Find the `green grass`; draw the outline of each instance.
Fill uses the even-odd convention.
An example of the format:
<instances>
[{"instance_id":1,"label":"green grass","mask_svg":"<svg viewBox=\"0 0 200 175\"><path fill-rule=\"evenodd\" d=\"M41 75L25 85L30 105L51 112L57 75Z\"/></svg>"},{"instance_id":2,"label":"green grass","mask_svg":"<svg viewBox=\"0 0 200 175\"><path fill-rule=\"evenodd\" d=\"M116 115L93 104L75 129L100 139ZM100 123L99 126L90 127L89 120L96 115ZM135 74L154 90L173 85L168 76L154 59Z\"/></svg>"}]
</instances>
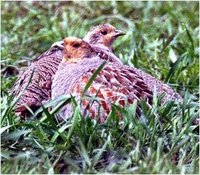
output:
<instances>
[{"instance_id":1,"label":"green grass","mask_svg":"<svg viewBox=\"0 0 200 175\"><path fill-rule=\"evenodd\" d=\"M5 174L72 173L101 173L105 172L116 173L180 173L199 174L199 168L199 128L192 121L199 116L198 100L199 74L199 2L120 2L113 1L109 2L36 2L32 3L24 2L1 2L1 44L1 141L1 173ZM72 103L69 97L64 96L47 104L38 111L42 114L39 118L34 115L22 122L19 117L15 116L12 109L15 103L8 93L17 77L16 73L26 67L29 62L48 49L54 42L62 39L67 36L74 36L83 37L90 27L104 22L109 22L118 28L125 31L126 35L118 39L114 44L115 52L125 64L142 69L168 84L179 92L184 98L184 102L180 104L170 102L161 106L158 98L154 97L154 103L152 109L147 109L145 102L141 102L142 110L142 116L138 119L134 118L135 104L126 109L120 109L115 104L105 124L100 124L90 118L79 116L80 104L75 105L73 118L58 124L54 118L58 109L67 103ZM121 122L116 116L117 109L123 114L124 118ZM57 103L57 107L48 112L47 108Z\"/></svg>"}]
</instances>

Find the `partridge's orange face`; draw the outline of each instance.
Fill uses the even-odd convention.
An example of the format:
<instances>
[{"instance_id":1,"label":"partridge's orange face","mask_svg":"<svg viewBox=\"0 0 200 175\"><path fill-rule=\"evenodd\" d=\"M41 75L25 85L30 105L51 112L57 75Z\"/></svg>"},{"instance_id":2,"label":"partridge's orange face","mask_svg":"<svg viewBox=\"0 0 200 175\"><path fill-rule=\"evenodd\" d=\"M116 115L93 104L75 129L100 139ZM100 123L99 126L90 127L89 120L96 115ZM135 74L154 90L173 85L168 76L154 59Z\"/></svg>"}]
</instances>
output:
<instances>
[{"instance_id":1,"label":"partridge's orange face","mask_svg":"<svg viewBox=\"0 0 200 175\"><path fill-rule=\"evenodd\" d=\"M91 58L91 57L96 55L96 54L88 43L81 39L74 37L68 37L64 39L64 56L63 61L66 62L70 63L77 62L83 59L84 58Z\"/></svg>"},{"instance_id":2,"label":"partridge's orange face","mask_svg":"<svg viewBox=\"0 0 200 175\"><path fill-rule=\"evenodd\" d=\"M83 39L91 44L101 44L109 48L113 47L112 46L113 41L118 37L125 34L123 31L119 30L118 30L113 26L109 24L104 24L97 26L91 29Z\"/></svg>"}]
</instances>

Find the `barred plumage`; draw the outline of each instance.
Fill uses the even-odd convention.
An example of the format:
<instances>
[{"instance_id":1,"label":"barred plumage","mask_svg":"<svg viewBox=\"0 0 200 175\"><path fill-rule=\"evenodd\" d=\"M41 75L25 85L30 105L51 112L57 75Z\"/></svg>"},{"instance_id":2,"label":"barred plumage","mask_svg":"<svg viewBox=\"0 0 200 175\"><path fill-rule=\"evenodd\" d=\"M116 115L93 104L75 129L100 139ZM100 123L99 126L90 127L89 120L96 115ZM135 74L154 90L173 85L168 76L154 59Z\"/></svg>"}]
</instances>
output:
<instances>
[{"instance_id":1,"label":"barred plumage","mask_svg":"<svg viewBox=\"0 0 200 175\"><path fill-rule=\"evenodd\" d=\"M31 64L26 71L20 74L18 79L15 84L11 92L12 93L16 96L20 94L21 91L23 93L22 94L20 98L15 107L15 111L21 116L26 115L27 111L25 105L25 104L29 106L30 108L34 110L41 106L41 104L50 98L50 93L51 95L50 89L51 87L52 77L55 73L59 64L61 61L63 56L62 52L62 48L61 48L54 46L47 51L36 59ZM30 79L32 74L32 78L30 81Z\"/></svg>"},{"instance_id":2,"label":"barred plumage","mask_svg":"<svg viewBox=\"0 0 200 175\"><path fill-rule=\"evenodd\" d=\"M168 100L180 101L180 103L183 99L180 94L179 94L168 85L159 80L147 73L139 69L135 68L133 68L136 73L141 76L148 87L150 89L153 91L155 87L158 95L159 96L163 95L162 102L163 103L170 101Z\"/></svg>"},{"instance_id":3,"label":"barred plumage","mask_svg":"<svg viewBox=\"0 0 200 175\"><path fill-rule=\"evenodd\" d=\"M135 101L145 100L150 106L152 102L152 92L147 86L142 77L137 74L131 67L109 61L101 71L91 85L85 95L83 99L80 98L86 85L96 69L105 61L98 56L94 56L92 52L92 47L87 43L82 40L75 38L66 38L65 42L65 46L66 52L65 58L59 66L54 78L52 85L52 97L53 99L61 95L66 94L71 94L75 96L77 101L81 100L81 109L82 115L88 115L93 118L100 116L100 122L104 122L111 109L112 104L117 103L122 107L127 106L131 104ZM61 111L58 115L58 119L64 119L68 117L72 114L72 108L70 105L66 105ZM72 41L77 43L79 46L79 48L73 48ZM85 55L90 55L89 57L85 57ZM99 97L94 100L93 101L94 97ZM92 96L93 98L87 98ZM139 105L138 108L139 111Z\"/></svg>"},{"instance_id":4,"label":"barred plumage","mask_svg":"<svg viewBox=\"0 0 200 175\"><path fill-rule=\"evenodd\" d=\"M81 110L83 115L88 115L93 118L94 118L100 115L100 120L101 122L105 121L107 115L109 114L112 104L117 103L123 107L133 103L134 100L138 101L143 100L147 101L150 105L152 101L152 92L148 88L141 77L132 69L126 66L113 63L108 63L103 69L93 82L86 93L85 98L81 101L82 103ZM58 70L55 75L52 86L52 97L53 99L61 95L66 94L71 94L76 97L77 100L79 100L86 85L96 69L104 62L98 57L92 57L90 60L86 59L76 63L68 63L64 62L60 64ZM65 106L59 114L59 119L70 117L72 110L71 106ZM88 97L98 97L98 100L92 100L93 98ZM98 107L100 107L100 112L98 108Z\"/></svg>"},{"instance_id":5,"label":"barred plumage","mask_svg":"<svg viewBox=\"0 0 200 175\"><path fill-rule=\"evenodd\" d=\"M14 86L11 92L16 96L24 89L24 94L22 96L15 107L17 112L22 116L27 112L26 108L24 104L26 104L32 109L36 109L42 105L40 104L50 99L52 78L55 73L60 62L63 56L63 40L54 44L50 49L40 56L34 60L30 67L26 71L19 75L19 77ZM114 63L119 64L123 64L118 57L114 55L112 47L112 42L119 36L124 34L123 32L115 29L112 25L108 24L104 24L92 28L84 38L84 40L88 42L91 46L94 52L96 52L102 60L107 60ZM140 76L141 76L149 89L153 90L155 86L157 89L158 95L164 94L163 102L170 100L177 100L182 101L182 97L171 88L167 85L155 78L150 75L139 69L133 68L134 71ZM31 82L26 90L25 89L31 76L33 68L35 70ZM96 35L98 35L98 40L94 40Z\"/></svg>"},{"instance_id":6,"label":"barred plumage","mask_svg":"<svg viewBox=\"0 0 200 175\"><path fill-rule=\"evenodd\" d=\"M26 104L32 109L36 109L42 105L40 104L50 99L51 87L52 77L55 73L60 62L63 56L62 49L63 51L63 41L59 41L61 42L56 42L51 48L32 62L31 66L28 67L26 71L21 74L20 74L18 79L14 85L12 91L11 91L15 96L19 95L20 92L24 90L24 92L20 99L15 107L16 111L21 116L25 115L28 111L26 109L25 104ZM119 33L115 33L115 28L112 26L107 24L107 25L102 24L95 28L95 31L98 27L100 29L105 28L105 30L110 30L111 33L108 32L110 38L112 38L112 34L113 35L115 39L119 36L121 35L119 31L116 31ZM97 47L96 52L100 54L104 58L107 59L107 55L103 54L102 52L100 53L101 49ZM27 88L25 91L25 89L30 79L33 70L34 68L34 73L31 82ZM102 40L105 36L100 34L100 30L96 33L101 36L100 37L99 41L103 41ZM93 43L93 47L95 48L96 47L95 43ZM110 58L115 56L111 54ZM116 57L115 59L111 60L115 61ZM89 33L92 32L91 30Z\"/></svg>"}]
</instances>

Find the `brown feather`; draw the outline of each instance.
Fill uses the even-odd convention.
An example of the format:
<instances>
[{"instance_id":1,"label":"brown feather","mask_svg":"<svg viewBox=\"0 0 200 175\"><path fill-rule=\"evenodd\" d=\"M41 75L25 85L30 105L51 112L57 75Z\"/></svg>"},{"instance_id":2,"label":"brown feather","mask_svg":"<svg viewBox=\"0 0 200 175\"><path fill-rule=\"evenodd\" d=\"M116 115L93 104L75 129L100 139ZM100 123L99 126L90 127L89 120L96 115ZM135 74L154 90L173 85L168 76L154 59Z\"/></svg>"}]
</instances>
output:
<instances>
[{"instance_id":1,"label":"brown feather","mask_svg":"<svg viewBox=\"0 0 200 175\"><path fill-rule=\"evenodd\" d=\"M20 98L15 107L15 111L21 116L26 115L28 112L25 106L23 105L27 104L30 108L35 109L41 105L44 102L50 98L51 90L52 77L55 73L60 62L61 62L63 54L62 53L62 49L53 47L54 48L51 48L43 54L34 60L31 64L19 77L14 85L12 90L11 91L12 94L16 96L20 94L20 92L24 92ZM32 78L30 83L28 86L28 83L30 80L32 74Z\"/></svg>"},{"instance_id":2,"label":"brown feather","mask_svg":"<svg viewBox=\"0 0 200 175\"><path fill-rule=\"evenodd\" d=\"M150 105L152 101L152 92L148 88L141 77L131 68L127 66L122 65L113 63L108 63L92 83L87 92L85 98L83 98L81 109L83 115L88 115L92 118L98 117L98 109L100 104L100 122L104 122L111 109L112 103L117 103L123 107L130 105L134 100L139 101L143 99ZM76 63L69 64L64 62L60 64L58 70L55 75L52 86L52 97L53 99L61 95L70 93L75 96L77 100L79 100L84 88L88 82L93 73L103 62L99 57L95 57L90 59L84 59ZM58 115L59 119L64 119L71 116L72 109L69 105L64 107ZM98 97L98 101L93 101L86 97L93 97Z\"/></svg>"}]
</instances>

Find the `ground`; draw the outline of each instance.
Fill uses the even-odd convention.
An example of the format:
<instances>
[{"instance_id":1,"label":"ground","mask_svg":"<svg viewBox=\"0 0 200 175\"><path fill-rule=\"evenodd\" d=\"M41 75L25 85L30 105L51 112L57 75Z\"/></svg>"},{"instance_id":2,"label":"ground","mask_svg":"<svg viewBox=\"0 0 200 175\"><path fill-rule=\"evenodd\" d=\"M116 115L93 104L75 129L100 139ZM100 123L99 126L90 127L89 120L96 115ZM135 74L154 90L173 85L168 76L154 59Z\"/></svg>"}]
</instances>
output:
<instances>
[{"instance_id":1,"label":"ground","mask_svg":"<svg viewBox=\"0 0 200 175\"><path fill-rule=\"evenodd\" d=\"M1 174L15 174L70 173L100 173L104 172L117 173L190 173L197 174L199 170L199 144L198 127L194 121L198 116L199 60L199 2L120 2L112 1L110 2L1 2L1 106ZM36 118L34 115L25 121L14 115L12 108L16 101L9 95L9 91L16 79L18 73L26 67L32 60L45 51L55 42L67 36L76 36L82 38L91 27L104 22L109 23L126 32L126 35L118 39L114 45L115 53L120 57L124 64L137 67L147 72L168 84L184 97L184 102L180 104L170 102L165 105L160 105L159 100L155 95L153 107L149 111L146 107L145 102L142 102L143 111L140 119L134 118L134 105L126 109L119 109L115 105L106 123L100 124L93 120L79 115L79 104L75 107L73 117L68 121L58 124L54 119L56 108L49 113L46 106L42 109L41 116ZM123 121L118 121L115 110L120 110L124 117ZM48 103L49 107L53 103Z\"/></svg>"}]
</instances>

